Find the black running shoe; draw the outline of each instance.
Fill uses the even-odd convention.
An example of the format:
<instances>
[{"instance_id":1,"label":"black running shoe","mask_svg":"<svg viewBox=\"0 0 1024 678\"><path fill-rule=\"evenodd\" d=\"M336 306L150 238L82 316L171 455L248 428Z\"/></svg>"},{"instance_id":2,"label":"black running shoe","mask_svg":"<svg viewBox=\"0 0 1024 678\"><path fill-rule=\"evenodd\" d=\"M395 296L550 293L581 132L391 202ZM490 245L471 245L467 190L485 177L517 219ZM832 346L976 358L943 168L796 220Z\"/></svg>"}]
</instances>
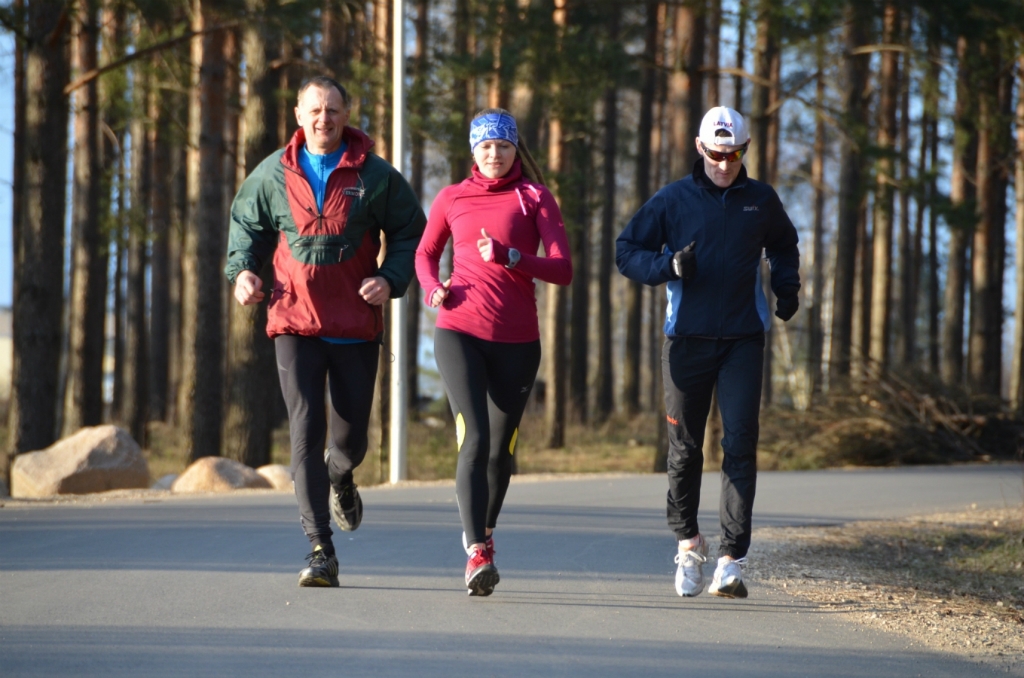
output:
<instances>
[{"instance_id":1,"label":"black running shoe","mask_svg":"<svg viewBox=\"0 0 1024 678\"><path fill-rule=\"evenodd\" d=\"M338 489L331 485L329 505L332 517L340 529L344 531L354 531L360 526L363 513L363 505L355 483L351 483Z\"/></svg>"},{"instance_id":2,"label":"black running shoe","mask_svg":"<svg viewBox=\"0 0 1024 678\"><path fill-rule=\"evenodd\" d=\"M310 565L300 572L298 586L303 587L336 587L340 586L338 577L339 567L336 555L327 556L321 545L317 545L312 552L306 558Z\"/></svg>"}]
</instances>

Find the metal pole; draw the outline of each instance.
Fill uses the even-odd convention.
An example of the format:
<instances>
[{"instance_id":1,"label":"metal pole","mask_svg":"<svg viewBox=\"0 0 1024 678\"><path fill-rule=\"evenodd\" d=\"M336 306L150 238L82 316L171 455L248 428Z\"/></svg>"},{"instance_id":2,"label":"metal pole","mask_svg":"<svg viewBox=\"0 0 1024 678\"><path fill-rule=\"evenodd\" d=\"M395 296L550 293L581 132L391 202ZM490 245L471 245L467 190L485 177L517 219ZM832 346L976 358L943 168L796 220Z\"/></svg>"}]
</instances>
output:
<instances>
[{"instance_id":1,"label":"metal pole","mask_svg":"<svg viewBox=\"0 0 1024 678\"><path fill-rule=\"evenodd\" d=\"M391 300L391 351L396 358L391 366L390 421L390 482L395 483L407 479L408 415L408 393L407 372L409 359L405 347L405 337L407 330L406 306L409 302L406 296ZM404 175L405 90L404 85L405 63L404 34L404 0L393 0L393 34L392 49L393 55L392 72L393 78L392 165Z\"/></svg>"}]
</instances>

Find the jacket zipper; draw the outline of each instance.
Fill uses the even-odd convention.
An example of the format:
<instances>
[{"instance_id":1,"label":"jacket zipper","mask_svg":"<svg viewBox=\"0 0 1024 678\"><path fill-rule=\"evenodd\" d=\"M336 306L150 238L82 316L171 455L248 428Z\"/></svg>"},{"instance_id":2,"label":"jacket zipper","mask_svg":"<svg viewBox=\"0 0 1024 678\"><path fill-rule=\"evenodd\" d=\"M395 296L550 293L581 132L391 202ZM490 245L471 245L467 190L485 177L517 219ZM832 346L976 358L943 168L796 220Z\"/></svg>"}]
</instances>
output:
<instances>
[{"instance_id":1,"label":"jacket zipper","mask_svg":"<svg viewBox=\"0 0 1024 678\"><path fill-rule=\"evenodd\" d=\"M310 195L313 199L314 205L316 202L316 197L311 187L307 178L303 175L301 171L292 168L286 164L282 163L282 166L286 169L300 176L304 184L310 190ZM319 205L315 214L317 218L317 223L316 232L322 232L323 224L323 215ZM307 213L314 214L313 208L308 206L307 207Z\"/></svg>"}]
</instances>

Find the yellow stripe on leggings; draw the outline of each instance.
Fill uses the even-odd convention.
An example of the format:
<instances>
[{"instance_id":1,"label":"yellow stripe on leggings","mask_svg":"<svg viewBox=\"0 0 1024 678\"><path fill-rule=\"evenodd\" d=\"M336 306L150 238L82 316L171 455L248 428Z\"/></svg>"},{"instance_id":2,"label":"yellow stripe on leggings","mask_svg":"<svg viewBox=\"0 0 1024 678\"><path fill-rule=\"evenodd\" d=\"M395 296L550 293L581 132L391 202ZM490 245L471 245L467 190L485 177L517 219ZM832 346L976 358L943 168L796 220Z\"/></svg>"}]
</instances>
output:
<instances>
[{"instance_id":1,"label":"yellow stripe on leggings","mask_svg":"<svg viewBox=\"0 0 1024 678\"><path fill-rule=\"evenodd\" d=\"M466 431L464 419L461 413L457 414L455 424L456 424L457 442L457 451L461 451L461 447L465 438Z\"/></svg>"},{"instance_id":2,"label":"yellow stripe on leggings","mask_svg":"<svg viewBox=\"0 0 1024 678\"><path fill-rule=\"evenodd\" d=\"M510 441L509 448L510 455L514 455L514 450L518 435L518 426L514 431Z\"/></svg>"}]
</instances>

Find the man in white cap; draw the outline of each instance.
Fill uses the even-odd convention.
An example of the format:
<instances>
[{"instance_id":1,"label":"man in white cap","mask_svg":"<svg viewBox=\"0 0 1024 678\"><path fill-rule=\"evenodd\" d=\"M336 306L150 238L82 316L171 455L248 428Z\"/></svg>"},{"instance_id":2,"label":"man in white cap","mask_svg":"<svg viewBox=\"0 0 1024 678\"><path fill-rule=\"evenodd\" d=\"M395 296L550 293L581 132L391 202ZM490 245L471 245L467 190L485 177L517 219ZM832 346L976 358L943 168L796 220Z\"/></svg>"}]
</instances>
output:
<instances>
[{"instance_id":1,"label":"man in white cap","mask_svg":"<svg viewBox=\"0 0 1024 678\"><path fill-rule=\"evenodd\" d=\"M751 142L744 119L736 110L715 106L704 116L695 142L700 156L691 174L664 187L639 209L616 241L618 270L627 277L654 286L667 283L668 308L662 362L668 432L668 523L678 541L675 587L680 596L698 596L706 587L702 565L707 561L708 545L697 525L706 421L716 383L724 432L720 513L721 537L718 562L708 592L727 598L747 597L741 569L746 563L756 482L756 459L765 333L770 326L769 308L761 286L760 265L763 250L771 264L771 287L778 300L775 315L786 322L796 313L800 286L798 236L773 187L748 177L741 161Z\"/></svg>"}]
</instances>

